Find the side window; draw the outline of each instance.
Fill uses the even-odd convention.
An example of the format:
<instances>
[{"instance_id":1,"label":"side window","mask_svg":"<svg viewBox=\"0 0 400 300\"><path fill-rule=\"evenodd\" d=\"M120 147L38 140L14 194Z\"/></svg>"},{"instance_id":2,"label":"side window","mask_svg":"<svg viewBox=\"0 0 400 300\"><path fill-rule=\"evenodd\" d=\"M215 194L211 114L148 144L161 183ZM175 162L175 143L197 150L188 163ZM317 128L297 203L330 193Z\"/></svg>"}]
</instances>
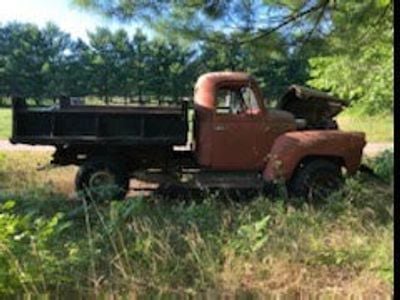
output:
<instances>
[{"instance_id":1,"label":"side window","mask_svg":"<svg viewBox=\"0 0 400 300\"><path fill-rule=\"evenodd\" d=\"M259 112L259 106L255 95L252 89L244 86L240 88L222 88L218 90L216 95L217 105L216 110L217 114L255 114Z\"/></svg>"},{"instance_id":2,"label":"side window","mask_svg":"<svg viewBox=\"0 0 400 300\"><path fill-rule=\"evenodd\" d=\"M217 114L225 114L230 113L230 94L228 89L219 89L217 92L216 98L217 102L217 106L216 108Z\"/></svg>"},{"instance_id":3,"label":"side window","mask_svg":"<svg viewBox=\"0 0 400 300\"><path fill-rule=\"evenodd\" d=\"M216 108L217 114L237 114L241 112L244 108L244 102L240 91L241 90L237 89L222 88L217 91L216 99L217 101L217 106Z\"/></svg>"},{"instance_id":4,"label":"side window","mask_svg":"<svg viewBox=\"0 0 400 300\"><path fill-rule=\"evenodd\" d=\"M247 87L243 87L241 90L242 95L246 106L247 111L251 111L253 112L259 110L259 108L256 97L253 90L251 88Z\"/></svg>"}]
</instances>

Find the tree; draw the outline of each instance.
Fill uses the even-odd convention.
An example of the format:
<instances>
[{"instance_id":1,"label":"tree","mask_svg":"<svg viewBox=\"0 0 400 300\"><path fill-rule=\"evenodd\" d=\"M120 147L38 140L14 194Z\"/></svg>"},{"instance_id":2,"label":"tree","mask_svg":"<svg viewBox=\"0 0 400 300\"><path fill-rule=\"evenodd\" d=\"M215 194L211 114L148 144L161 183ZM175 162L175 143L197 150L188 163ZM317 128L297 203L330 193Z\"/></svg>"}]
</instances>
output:
<instances>
[{"instance_id":1,"label":"tree","mask_svg":"<svg viewBox=\"0 0 400 300\"><path fill-rule=\"evenodd\" d=\"M183 48L175 44L159 40L155 40L149 44L150 50L147 66L148 66L148 71L151 75L148 82L148 91L160 100L167 99L176 101L184 96L189 96L192 92L191 88L197 76L196 70L193 67L194 51Z\"/></svg>"},{"instance_id":2,"label":"tree","mask_svg":"<svg viewBox=\"0 0 400 300\"><path fill-rule=\"evenodd\" d=\"M343 4L341 12L337 14L333 20L336 26L327 40L329 50L310 59L311 71L311 78L308 82L311 86L332 92L341 98L349 100L359 113L366 114L376 114L382 112L393 112L393 7L391 1L356 1L352 0ZM346 26L348 30L340 30Z\"/></svg>"},{"instance_id":3,"label":"tree","mask_svg":"<svg viewBox=\"0 0 400 300\"><path fill-rule=\"evenodd\" d=\"M89 42L92 49L91 56L92 83L94 88L93 92L104 100L108 104L110 100L110 96L112 95L112 84L115 83L115 73L116 69L115 62L115 54L112 42L112 32L105 28L97 28L94 33L89 33Z\"/></svg>"},{"instance_id":4,"label":"tree","mask_svg":"<svg viewBox=\"0 0 400 300\"><path fill-rule=\"evenodd\" d=\"M65 86L65 79L66 75L65 73L68 62L68 54L71 53L72 41L69 35L61 31L56 25L49 23L41 30L41 34L43 42L42 54L44 63L41 70L43 81L43 93L42 97L52 98L54 99L64 93L68 93L68 87Z\"/></svg>"},{"instance_id":5,"label":"tree","mask_svg":"<svg viewBox=\"0 0 400 300\"><path fill-rule=\"evenodd\" d=\"M72 41L70 47L67 52L64 52L64 56L62 72L62 90L64 94L75 96L81 96L94 95L94 90L93 82L93 76L91 60L93 56L90 48L81 40L79 39L75 41Z\"/></svg>"},{"instance_id":6,"label":"tree","mask_svg":"<svg viewBox=\"0 0 400 300\"><path fill-rule=\"evenodd\" d=\"M82 67L83 60L73 58L79 53L79 47L82 47L82 41L73 42L68 34L64 33L56 25L49 23L41 30L36 25L16 23L12 23L0 28L0 96L5 97L16 95L33 98L39 103L40 99L49 98L55 98L64 93L69 94L76 92L78 88L82 88L82 81L86 81L78 78L83 76Z\"/></svg>"},{"instance_id":7,"label":"tree","mask_svg":"<svg viewBox=\"0 0 400 300\"><path fill-rule=\"evenodd\" d=\"M132 62L133 68L133 81L135 84L135 88L134 90L138 96L139 103L143 101L143 96L146 89L146 84L148 84L149 75L147 67L149 48L147 39L145 35L141 31L137 31L133 38L132 43L132 48L134 57Z\"/></svg>"},{"instance_id":8,"label":"tree","mask_svg":"<svg viewBox=\"0 0 400 300\"><path fill-rule=\"evenodd\" d=\"M130 93L130 83L129 79L133 71L130 64L131 64L133 57L132 45L129 39L128 33L124 30L119 30L114 33L111 40L114 63L113 68L115 72L114 76L112 77L114 81L111 83L112 87L112 95L122 97L124 98L126 102Z\"/></svg>"},{"instance_id":9,"label":"tree","mask_svg":"<svg viewBox=\"0 0 400 300\"><path fill-rule=\"evenodd\" d=\"M1 95L8 97L14 95L29 96L37 100L43 95L43 90L44 72L46 72L45 42L40 31L36 26L29 24L11 23L0 29L0 75Z\"/></svg>"},{"instance_id":10,"label":"tree","mask_svg":"<svg viewBox=\"0 0 400 300\"><path fill-rule=\"evenodd\" d=\"M225 1L215 0L205 1L189 0L185 1L167 0L144 1L108 0L71 0L77 5L91 11L124 21L134 20L144 23L154 29L170 36L176 33L175 37L198 41L212 41L220 44L220 40L213 38L215 33L243 32L250 35L236 42L242 43L251 42L256 39L264 38L276 31L285 30L287 36L301 25L311 35L319 31L323 31L323 21L335 6L336 0L308 0L304 1L290 0L239 0Z\"/></svg>"}]
</instances>

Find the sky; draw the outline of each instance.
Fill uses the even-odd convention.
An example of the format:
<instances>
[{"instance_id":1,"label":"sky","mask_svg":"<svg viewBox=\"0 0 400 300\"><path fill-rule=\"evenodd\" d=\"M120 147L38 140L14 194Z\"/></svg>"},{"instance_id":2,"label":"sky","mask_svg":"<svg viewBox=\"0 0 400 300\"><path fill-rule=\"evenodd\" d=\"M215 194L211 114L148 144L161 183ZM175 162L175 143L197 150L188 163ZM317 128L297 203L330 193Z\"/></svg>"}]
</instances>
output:
<instances>
[{"instance_id":1,"label":"sky","mask_svg":"<svg viewBox=\"0 0 400 300\"><path fill-rule=\"evenodd\" d=\"M70 33L72 37L76 38L80 37L87 42L87 31L94 31L96 27L101 26L114 30L120 28L125 28L129 33L133 33L137 27L133 25L122 25L115 22L92 13L86 12L72 5L70 0L0 0L0 26L8 22L13 21L34 23L40 27L42 27L49 21L56 24L65 32Z\"/></svg>"}]
</instances>

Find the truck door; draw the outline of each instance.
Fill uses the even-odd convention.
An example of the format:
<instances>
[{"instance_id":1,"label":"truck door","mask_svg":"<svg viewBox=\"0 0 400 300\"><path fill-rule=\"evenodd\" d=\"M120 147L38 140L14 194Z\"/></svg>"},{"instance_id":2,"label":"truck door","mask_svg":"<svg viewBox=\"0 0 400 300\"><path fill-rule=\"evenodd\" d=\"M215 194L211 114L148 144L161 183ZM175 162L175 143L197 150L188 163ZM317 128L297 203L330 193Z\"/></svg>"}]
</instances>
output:
<instances>
[{"instance_id":1,"label":"truck door","mask_svg":"<svg viewBox=\"0 0 400 300\"><path fill-rule=\"evenodd\" d=\"M211 167L215 169L226 170L255 170L262 169L264 164L263 159L265 155L268 142L265 137L265 131L266 123L264 113L260 108L254 93L251 88L242 86L233 88L220 88L217 92L216 99L217 105L215 114L213 118Z\"/></svg>"}]
</instances>

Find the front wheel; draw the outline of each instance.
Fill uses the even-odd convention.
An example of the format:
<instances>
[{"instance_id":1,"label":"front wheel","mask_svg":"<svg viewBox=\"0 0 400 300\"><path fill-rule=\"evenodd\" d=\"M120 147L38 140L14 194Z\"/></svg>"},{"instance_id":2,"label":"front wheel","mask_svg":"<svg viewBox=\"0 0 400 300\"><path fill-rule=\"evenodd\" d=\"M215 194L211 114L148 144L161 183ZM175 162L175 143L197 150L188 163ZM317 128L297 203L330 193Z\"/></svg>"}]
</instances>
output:
<instances>
[{"instance_id":1,"label":"front wheel","mask_svg":"<svg viewBox=\"0 0 400 300\"><path fill-rule=\"evenodd\" d=\"M82 193L87 200L101 201L110 200L121 200L125 198L129 188L129 176L123 164L116 161L112 158L106 157L98 157L86 161L80 168L76 176L75 183L76 189L78 193Z\"/></svg>"},{"instance_id":2,"label":"front wheel","mask_svg":"<svg viewBox=\"0 0 400 300\"><path fill-rule=\"evenodd\" d=\"M289 183L288 186L290 194L296 197L302 197L311 200L323 200L329 197L330 194L339 190L342 186L344 181L343 178L340 165L325 159L316 159L308 162L301 163Z\"/></svg>"}]
</instances>

